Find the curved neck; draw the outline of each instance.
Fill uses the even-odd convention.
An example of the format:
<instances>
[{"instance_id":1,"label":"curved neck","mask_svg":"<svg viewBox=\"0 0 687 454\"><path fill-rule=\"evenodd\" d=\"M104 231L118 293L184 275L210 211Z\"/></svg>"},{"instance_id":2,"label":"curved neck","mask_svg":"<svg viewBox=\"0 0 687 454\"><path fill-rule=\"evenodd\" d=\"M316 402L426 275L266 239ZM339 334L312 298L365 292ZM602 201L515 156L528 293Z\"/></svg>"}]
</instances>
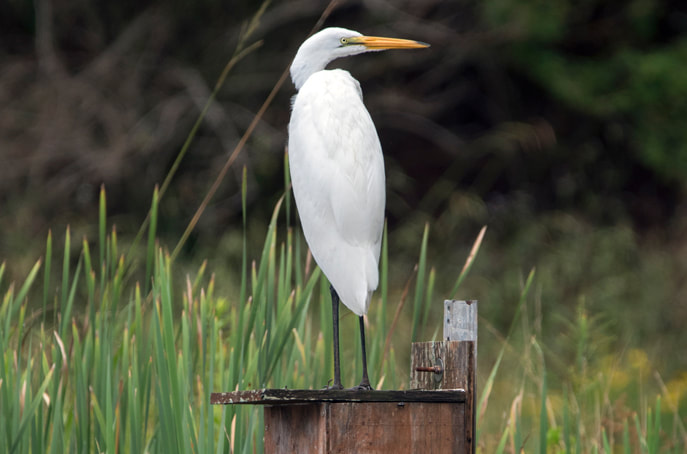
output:
<instances>
[{"instance_id":1,"label":"curved neck","mask_svg":"<svg viewBox=\"0 0 687 454\"><path fill-rule=\"evenodd\" d=\"M299 90L311 75L319 71L324 70L328 63L330 63L335 57L328 53L320 52L303 52L301 48L297 53L291 65L290 70L291 78L297 90Z\"/></svg>"}]
</instances>

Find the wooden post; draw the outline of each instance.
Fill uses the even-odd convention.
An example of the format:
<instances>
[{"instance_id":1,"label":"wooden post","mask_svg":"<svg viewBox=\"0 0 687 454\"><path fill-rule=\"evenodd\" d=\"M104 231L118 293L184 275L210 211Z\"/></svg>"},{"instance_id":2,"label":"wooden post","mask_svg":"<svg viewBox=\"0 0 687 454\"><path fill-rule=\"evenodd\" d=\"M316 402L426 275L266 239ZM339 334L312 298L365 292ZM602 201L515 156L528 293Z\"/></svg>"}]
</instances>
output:
<instances>
[{"instance_id":1,"label":"wooden post","mask_svg":"<svg viewBox=\"0 0 687 454\"><path fill-rule=\"evenodd\" d=\"M265 436L265 453L394 453L475 453L475 367L477 328L477 303L472 301L445 301L444 341L416 343L412 344L411 373L411 389L406 391L299 390L269 389L211 394L211 404L248 404L264 406Z\"/></svg>"},{"instance_id":2,"label":"wooden post","mask_svg":"<svg viewBox=\"0 0 687 454\"><path fill-rule=\"evenodd\" d=\"M475 381L477 346L477 301L467 301L445 300L444 305L444 341L413 343L411 349L411 368L410 389L440 390L463 389L466 393L466 399L465 418L468 423L465 427L465 437L469 452L475 452L476 447L474 441L476 414L476 392Z\"/></svg>"},{"instance_id":3,"label":"wooden post","mask_svg":"<svg viewBox=\"0 0 687 454\"><path fill-rule=\"evenodd\" d=\"M462 390L446 391L381 391L264 389L260 390L211 394L211 404L243 404L264 405L265 437L265 453L312 453L316 454L335 453L452 453L463 454L469 452L464 438L455 436L455 428L466 427L465 412L466 393Z\"/></svg>"}]
</instances>

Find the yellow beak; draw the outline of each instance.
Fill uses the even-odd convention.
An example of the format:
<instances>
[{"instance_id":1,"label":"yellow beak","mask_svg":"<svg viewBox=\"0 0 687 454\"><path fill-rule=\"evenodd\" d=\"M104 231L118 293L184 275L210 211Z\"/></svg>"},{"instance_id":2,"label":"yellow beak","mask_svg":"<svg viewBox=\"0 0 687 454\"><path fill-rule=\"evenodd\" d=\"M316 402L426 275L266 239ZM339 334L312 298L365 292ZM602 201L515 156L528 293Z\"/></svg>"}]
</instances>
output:
<instances>
[{"instance_id":1,"label":"yellow beak","mask_svg":"<svg viewBox=\"0 0 687 454\"><path fill-rule=\"evenodd\" d=\"M426 43L412 40L382 37L368 36L361 36L359 37L352 37L347 39L348 44L360 44L365 46L370 49L402 49L423 48L430 47L430 45Z\"/></svg>"}]
</instances>

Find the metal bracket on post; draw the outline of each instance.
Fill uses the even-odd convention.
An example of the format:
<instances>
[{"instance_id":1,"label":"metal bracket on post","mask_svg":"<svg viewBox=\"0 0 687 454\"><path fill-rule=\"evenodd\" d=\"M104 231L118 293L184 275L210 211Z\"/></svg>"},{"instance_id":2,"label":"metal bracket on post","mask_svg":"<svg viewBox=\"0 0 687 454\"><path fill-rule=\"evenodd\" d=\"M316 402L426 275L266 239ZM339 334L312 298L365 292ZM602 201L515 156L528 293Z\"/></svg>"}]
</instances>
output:
<instances>
[{"instance_id":1,"label":"metal bracket on post","mask_svg":"<svg viewBox=\"0 0 687 454\"><path fill-rule=\"evenodd\" d=\"M455 300L444 300L444 315L443 338L447 341L472 341L475 343L474 352L476 360L478 350L477 346L478 336L478 304L477 300L467 300L463 301Z\"/></svg>"}]
</instances>

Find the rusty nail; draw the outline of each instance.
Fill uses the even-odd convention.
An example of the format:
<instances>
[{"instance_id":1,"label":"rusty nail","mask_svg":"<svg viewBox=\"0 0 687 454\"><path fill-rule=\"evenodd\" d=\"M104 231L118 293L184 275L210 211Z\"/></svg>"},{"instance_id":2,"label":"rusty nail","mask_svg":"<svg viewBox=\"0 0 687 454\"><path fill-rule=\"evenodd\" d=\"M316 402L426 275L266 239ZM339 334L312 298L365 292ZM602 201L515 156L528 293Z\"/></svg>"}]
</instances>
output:
<instances>
[{"instance_id":1,"label":"rusty nail","mask_svg":"<svg viewBox=\"0 0 687 454\"><path fill-rule=\"evenodd\" d=\"M418 372L432 372L436 374L442 374L443 370L441 366L437 365L435 366L419 366L414 369Z\"/></svg>"}]
</instances>

